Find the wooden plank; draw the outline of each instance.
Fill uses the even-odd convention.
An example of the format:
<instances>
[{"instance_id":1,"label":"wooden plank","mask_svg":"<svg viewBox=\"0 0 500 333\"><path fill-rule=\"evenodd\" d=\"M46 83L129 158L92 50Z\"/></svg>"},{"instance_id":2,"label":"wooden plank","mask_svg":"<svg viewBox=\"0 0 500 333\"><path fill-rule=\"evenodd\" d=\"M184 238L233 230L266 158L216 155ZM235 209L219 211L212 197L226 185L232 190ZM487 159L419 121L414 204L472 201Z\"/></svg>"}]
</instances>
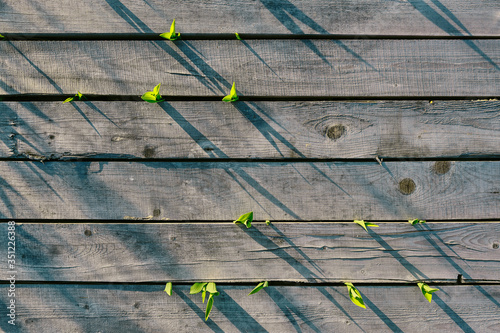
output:
<instances>
[{"instance_id":1,"label":"wooden plank","mask_svg":"<svg viewBox=\"0 0 500 333\"><path fill-rule=\"evenodd\" d=\"M174 102L158 104L127 102L86 102L61 105L61 102L38 102L32 103L0 102L0 131L5 134L0 151L0 157L25 157L42 156L54 159L71 156L90 158L320 158L422 158L500 155L500 101L435 101L431 104L426 101L322 102L241 102L236 105L218 102Z\"/></svg>"},{"instance_id":2,"label":"wooden plank","mask_svg":"<svg viewBox=\"0 0 500 333\"><path fill-rule=\"evenodd\" d=\"M439 282L455 282L460 273L464 282L500 282L499 260L500 223L431 223L416 227L406 223L379 223L379 227L367 232L355 223L273 223L269 226L257 222L249 229L229 223L217 224L194 224L184 223L155 224L144 222L132 224L18 224L16 228L17 279L26 281L119 282L153 282L170 281L182 283L193 283L199 281L232 282L286 281L338 283L344 281L371 283L415 282L421 280ZM5 264L0 269L1 276L8 276L8 269ZM7 222L0 225L7 236ZM7 245L0 252L7 258Z\"/></svg>"},{"instance_id":3,"label":"wooden plank","mask_svg":"<svg viewBox=\"0 0 500 333\"><path fill-rule=\"evenodd\" d=\"M90 286L72 285L17 285L18 295L15 300L19 310L16 320L17 331L7 324L7 318L1 321L0 327L7 332L34 332L38 333L63 332L208 332L385 332L389 331L396 332L497 332L500 328L498 313L500 290L499 286L435 286L441 290L433 294L433 300L430 305L416 286L400 287L363 286L358 288L368 308L359 308L350 301L345 287L269 287L252 296L247 296L252 287L236 286L216 286L222 294L215 298L214 305L208 321L204 321L205 306L201 301L201 295L189 295L189 286L174 286L174 293L169 298L163 290L163 286L105 285ZM0 293L0 303L7 304L7 293Z\"/></svg>"},{"instance_id":4,"label":"wooden plank","mask_svg":"<svg viewBox=\"0 0 500 333\"><path fill-rule=\"evenodd\" d=\"M0 61L6 64L0 68L0 94L30 93L74 94L78 91L87 94L141 95L161 82L163 95L226 96L234 80L241 96L406 96L498 96L500 76L500 40L477 40L473 41L451 40L296 40L208 41L198 40L177 42L159 41L22 41L0 43Z\"/></svg>"},{"instance_id":5,"label":"wooden plank","mask_svg":"<svg viewBox=\"0 0 500 333\"><path fill-rule=\"evenodd\" d=\"M477 0L473 1L461 0L421 1L417 0L403 1L359 0L346 2L323 0L262 0L258 1L228 0L209 0L176 2L172 0L149 0L144 3L131 0L106 0L83 2L76 6L69 0L60 0L56 3L44 1L12 0L3 0L0 14L0 32L99 33L125 32L130 33L161 33L167 31L172 20L176 19L178 30L185 33L225 33L240 32L253 33L376 34L460 35L498 35L500 27L497 14L500 9L497 0Z\"/></svg>"},{"instance_id":6,"label":"wooden plank","mask_svg":"<svg viewBox=\"0 0 500 333\"><path fill-rule=\"evenodd\" d=\"M0 213L2 218L105 219L121 219L125 216L147 216L160 209L162 217L178 220L218 220L231 221L243 212L254 211L257 219L290 220L405 220L410 218L435 219L486 219L500 217L500 162L384 162L382 166L377 163L351 163L219 162L152 162L134 163L112 162L9 162L0 163L2 191Z\"/></svg>"}]
</instances>

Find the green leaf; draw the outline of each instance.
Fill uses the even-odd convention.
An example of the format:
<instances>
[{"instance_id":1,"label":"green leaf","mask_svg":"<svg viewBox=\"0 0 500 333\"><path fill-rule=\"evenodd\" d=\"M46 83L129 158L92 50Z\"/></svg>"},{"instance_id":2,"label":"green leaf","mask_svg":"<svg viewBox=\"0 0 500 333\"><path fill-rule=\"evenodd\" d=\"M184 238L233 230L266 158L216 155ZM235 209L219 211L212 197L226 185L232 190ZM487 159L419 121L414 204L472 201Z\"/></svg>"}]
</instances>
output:
<instances>
[{"instance_id":1,"label":"green leaf","mask_svg":"<svg viewBox=\"0 0 500 333\"><path fill-rule=\"evenodd\" d=\"M214 295L212 294L210 294L207 304L205 315L205 321L207 321L213 305L214 299Z\"/></svg>"},{"instance_id":2,"label":"green leaf","mask_svg":"<svg viewBox=\"0 0 500 333\"><path fill-rule=\"evenodd\" d=\"M247 295L251 295L254 294L258 292L262 289L266 287L268 287L268 283L269 282L265 281L260 283Z\"/></svg>"},{"instance_id":3,"label":"green leaf","mask_svg":"<svg viewBox=\"0 0 500 333\"><path fill-rule=\"evenodd\" d=\"M160 34L160 37L173 41L179 38L180 37L180 33L176 33L175 30L175 19L174 19L171 25L169 33L164 33Z\"/></svg>"},{"instance_id":4,"label":"green leaf","mask_svg":"<svg viewBox=\"0 0 500 333\"><path fill-rule=\"evenodd\" d=\"M358 306L364 308L366 308L366 306L365 306L361 295L359 291L354 287L352 283L345 283L346 287L347 286L350 298L353 303Z\"/></svg>"},{"instance_id":5,"label":"green leaf","mask_svg":"<svg viewBox=\"0 0 500 333\"><path fill-rule=\"evenodd\" d=\"M0 34L0 39L5 39L5 36L4 36Z\"/></svg>"},{"instance_id":6,"label":"green leaf","mask_svg":"<svg viewBox=\"0 0 500 333\"><path fill-rule=\"evenodd\" d=\"M236 31L235 33L236 39L238 40L242 40L242 39Z\"/></svg>"},{"instance_id":7,"label":"green leaf","mask_svg":"<svg viewBox=\"0 0 500 333\"><path fill-rule=\"evenodd\" d=\"M222 100L226 102L234 102L238 100L239 99L236 93L235 84L235 82L234 81L229 95L225 96Z\"/></svg>"},{"instance_id":8,"label":"green leaf","mask_svg":"<svg viewBox=\"0 0 500 333\"><path fill-rule=\"evenodd\" d=\"M206 289L209 293L213 294L217 293L216 286L216 284L212 282L211 282L207 285Z\"/></svg>"},{"instance_id":9,"label":"green leaf","mask_svg":"<svg viewBox=\"0 0 500 333\"><path fill-rule=\"evenodd\" d=\"M266 226L267 224L269 226L271 222L269 221L271 220L266 220L265 224L266 222Z\"/></svg>"},{"instance_id":10,"label":"green leaf","mask_svg":"<svg viewBox=\"0 0 500 333\"><path fill-rule=\"evenodd\" d=\"M160 89L161 83L160 83L154 87L153 93L158 96L159 95L159 91Z\"/></svg>"},{"instance_id":11,"label":"green leaf","mask_svg":"<svg viewBox=\"0 0 500 333\"><path fill-rule=\"evenodd\" d=\"M78 91L76 95L74 96L77 97L78 97L80 101L83 97L83 94Z\"/></svg>"},{"instance_id":12,"label":"green leaf","mask_svg":"<svg viewBox=\"0 0 500 333\"><path fill-rule=\"evenodd\" d=\"M432 288L424 283L418 283L418 285L426 299L431 303L432 297L432 293L433 293L439 290L440 289Z\"/></svg>"},{"instance_id":13,"label":"green leaf","mask_svg":"<svg viewBox=\"0 0 500 333\"><path fill-rule=\"evenodd\" d=\"M354 222L361 226L367 231L367 228L365 227L380 227L377 225L369 222L365 222L364 220L354 220Z\"/></svg>"},{"instance_id":14,"label":"green leaf","mask_svg":"<svg viewBox=\"0 0 500 333\"><path fill-rule=\"evenodd\" d=\"M204 287L209 283L195 283L190 289L190 294L196 294L202 291L203 287Z\"/></svg>"},{"instance_id":15,"label":"green leaf","mask_svg":"<svg viewBox=\"0 0 500 333\"><path fill-rule=\"evenodd\" d=\"M251 223L253 220L253 212L249 212L240 216L237 220L233 221L233 223L238 224L236 223L241 223L245 224L247 228L249 228L251 227Z\"/></svg>"},{"instance_id":16,"label":"green leaf","mask_svg":"<svg viewBox=\"0 0 500 333\"><path fill-rule=\"evenodd\" d=\"M159 93L161 83L156 86L155 87L153 91L149 91L142 95L141 98L146 101L150 103L156 103L164 101Z\"/></svg>"},{"instance_id":17,"label":"green leaf","mask_svg":"<svg viewBox=\"0 0 500 333\"><path fill-rule=\"evenodd\" d=\"M421 223L426 223L426 221L424 220L414 219L410 219L412 220L408 220L409 223L413 225Z\"/></svg>"},{"instance_id":18,"label":"green leaf","mask_svg":"<svg viewBox=\"0 0 500 333\"><path fill-rule=\"evenodd\" d=\"M205 287L202 293L202 303L206 302L205 301L206 294L206 290Z\"/></svg>"},{"instance_id":19,"label":"green leaf","mask_svg":"<svg viewBox=\"0 0 500 333\"><path fill-rule=\"evenodd\" d=\"M164 290L170 297L172 294L172 282L168 282L167 284L166 282L166 286Z\"/></svg>"},{"instance_id":20,"label":"green leaf","mask_svg":"<svg viewBox=\"0 0 500 333\"><path fill-rule=\"evenodd\" d=\"M65 100L64 100L63 104L68 102L72 102L73 101L75 97L73 96L71 97L70 97Z\"/></svg>"}]
</instances>

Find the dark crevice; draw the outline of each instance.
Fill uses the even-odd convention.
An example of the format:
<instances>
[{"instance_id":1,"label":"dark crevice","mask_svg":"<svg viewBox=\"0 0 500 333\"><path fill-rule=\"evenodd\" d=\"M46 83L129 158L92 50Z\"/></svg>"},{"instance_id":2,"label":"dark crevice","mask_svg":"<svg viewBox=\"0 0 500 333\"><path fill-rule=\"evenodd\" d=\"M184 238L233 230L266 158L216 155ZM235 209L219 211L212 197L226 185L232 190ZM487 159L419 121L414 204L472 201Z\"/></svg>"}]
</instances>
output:
<instances>
[{"instance_id":1,"label":"dark crevice","mask_svg":"<svg viewBox=\"0 0 500 333\"><path fill-rule=\"evenodd\" d=\"M482 40L486 39L495 40L500 39L500 36L494 35L424 35L371 35L349 34L273 34L239 33L239 37L243 40L278 40L291 39L302 40L306 39L323 40L417 40ZM5 40L55 41L70 41L109 40L167 40L159 36L162 32L157 33L3 33ZM235 33L181 33L180 40L237 40Z\"/></svg>"}]
</instances>

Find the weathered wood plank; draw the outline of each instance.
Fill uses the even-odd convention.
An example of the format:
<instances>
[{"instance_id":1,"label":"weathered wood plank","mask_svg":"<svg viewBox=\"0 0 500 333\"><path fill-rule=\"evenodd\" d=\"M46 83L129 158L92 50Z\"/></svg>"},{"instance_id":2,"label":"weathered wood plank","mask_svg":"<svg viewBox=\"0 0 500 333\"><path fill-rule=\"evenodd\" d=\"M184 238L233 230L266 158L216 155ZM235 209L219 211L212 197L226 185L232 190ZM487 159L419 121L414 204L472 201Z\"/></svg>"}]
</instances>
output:
<instances>
[{"instance_id":1,"label":"weathered wood plank","mask_svg":"<svg viewBox=\"0 0 500 333\"><path fill-rule=\"evenodd\" d=\"M85 94L125 94L140 95L162 82L162 95L217 96L227 95L234 80L240 95L253 96L494 96L500 95L500 40L477 40L473 41L451 40L304 40L202 41L177 41L68 41L64 42L44 41L20 41L0 43L0 63L6 64L0 68L0 93L60 93L73 94L79 91Z\"/></svg>"},{"instance_id":2,"label":"weathered wood plank","mask_svg":"<svg viewBox=\"0 0 500 333\"><path fill-rule=\"evenodd\" d=\"M371 102L242 102L235 104L216 102L174 102L158 104L127 102L86 102L62 105L58 102L23 103L9 102L0 103L0 130L4 135L0 153L1 157L28 157L36 155L52 158L71 156L91 158L211 158L373 158L377 156L384 158L483 156L500 155L500 101L435 101L431 104L425 101L375 101Z\"/></svg>"},{"instance_id":3,"label":"weathered wood plank","mask_svg":"<svg viewBox=\"0 0 500 333\"><path fill-rule=\"evenodd\" d=\"M460 273L465 282L500 282L499 257L500 223L431 223L416 227L406 223L380 223L368 233L355 223L277 223L267 226L263 223L256 223L249 229L229 223L219 224L151 224L144 222L132 224L23 224L16 227L16 250L18 279L26 281L121 282L153 282L170 281L188 283L200 281L234 282L283 281L319 282L415 282L421 280L439 282L455 282ZM8 268L4 264L0 269L1 276L8 276ZM7 257L7 246L0 249L0 255ZM1 228L7 236L7 223L2 223Z\"/></svg>"},{"instance_id":4,"label":"weathered wood plank","mask_svg":"<svg viewBox=\"0 0 500 333\"><path fill-rule=\"evenodd\" d=\"M411 218L436 219L486 219L500 217L500 162L411 162L357 163L223 162L149 162L135 163L113 162L32 162L11 161L0 163L2 194L0 213L2 218L46 218L63 219L80 218L103 219L121 219L125 216L147 216L160 209L162 217L178 220L218 220L231 221L243 212L254 211L257 219L290 220L399 220Z\"/></svg>"},{"instance_id":5,"label":"weathered wood plank","mask_svg":"<svg viewBox=\"0 0 500 333\"><path fill-rule=\"evenodd\" d=\"M265 0L255 1L233 0L203 0L197 1L149 0L143 3L131 0L104 0L80 3L77 7L71 0L61 0L55 2L24 0L3 0L0 9L0 32L37 32L64 33L71 32L86 33L121 32L138 33L163 32L167 31L172 20L176 18L178 30L187 33L229 33L233 32L262 33L287 33L300 34L304 33L379 34L458 35L498 35L500 27L497 14L500 9L497 0L446 0L436 1L420 0L398 1L368 0L345 1L314 0Z\"/></svg>"},{"instance_id":6,"label":"weathered wood plank","mask_svg":"<svg viewBox=\"0 0 500 333\"><path fill-rule=\"evenodd\" d=\"M368 286L358 287L368 308L361 309L349 301L346 287L269 287L254 295L247 296L252 287L234 286L217 286L222 295L217 296L208 322L204 321L205 306L201 301L201 295L189 295L189 286L175 286L173 295L168 297L161 286L126 286L102 285L92 286L58 285L18 285L16 301L19 311L16 319L17 331L8 325L6 319L1 321L0 327L8 332L34 332L38 333L65 332L208 332L388 332L495 332L500 330L500 321L498 315L500 288L496 286L435 286L441 290L433 294L433 300L430 305L416 286L400 287L376 287ZM8 300L5 293L0 293L0 303L4 306Z\"/></svg>"}]
</instances>

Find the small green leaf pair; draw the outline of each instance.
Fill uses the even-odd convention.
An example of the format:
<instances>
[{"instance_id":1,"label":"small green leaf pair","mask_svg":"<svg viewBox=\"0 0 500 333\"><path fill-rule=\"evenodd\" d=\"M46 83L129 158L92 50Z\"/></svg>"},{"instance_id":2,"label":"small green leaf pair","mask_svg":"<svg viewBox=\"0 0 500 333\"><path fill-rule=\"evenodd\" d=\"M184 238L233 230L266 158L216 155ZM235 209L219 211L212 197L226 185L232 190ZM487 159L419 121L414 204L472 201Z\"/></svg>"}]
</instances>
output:
<instances>
[{"instance_id":1,"label":"small green leaf pair","mask_svg":"<svg viewBox=\"0 0 500 333\"><path fill-rule=\"evenodd\" d=\"M247 228L250 228L251 227L251 223L253 220L253 212L249 212L240 216L237 220L233 221L234 224L240 223L244 224Z\"/></svg>"},{"instance_id":2,"label":"small green leaf pair","mask_svg":"<svg viewBox=\"0 0 500 333\"><path fill-rule=\"evenodd\" d=\"M80 101L83 97L83 93L82 95L78 90L77 94L75 94L75 96L70 97L66 99L63 103L63 104L65 103L74 101L74 100L77 96Z\"/></svg>"},{"instance_id":3,"label":"small green leaf pair","mask_svg":"<svg viewBox=\"0 0 500 333\"><path fill-rule=\"evenodd\" d=\"M439 290L439 289L429 287L427 284L423 283L418 283L418 285L423 294L427 300L431 303L432 297L432 293L433 293Z\"/></svg>"},{"instance_id":4,"label":"small green leaf pair","mask_svg":"<svg viewBox=\"0 0 500 333\"><path fill-rule=\"evenodd\" d=\"M170 297L172 294L172 282L167 282L164 290Z\"/></svg>"},{"instance_id":5,"label":"small green leaf pair","mask_svg":"<svg viewBox=\"0 0 500 333\"><path fill-rule=\"evenodd\" d=\"M345 283L346 287L347 286L350 298L353 303L358 306L364 308L366 308L366 306L365 306L361 295L359 291L354 287L352 283Z\"/></svg>"},{"instance_id":6,"label":"small green leaf pair","mask_svg":"<svg viewBox=\"0 0 500 333\"><path fill-rule=\"evenodd\" d=\"M380 227L377 225L369 222L365 222L364 220L354 220L354 223L356 223L361 226L366 230L364 231L367 231L367 227Z\"/></svg>"},{"instance_id":7,"label":"small green leaf pair","mask_svg":"<svg viewBox=\"0 0 500 333\"><path fill-rule=\"evenodd\" d=\"M408 220L409 223L413 225L421 223L426 223L426 221L424 220L414 219L410 219L412 220Z\"/></svg>"},{"instance_id":8,"label":"small green leaf pair","mask_svg":"<svg viewBox=\"0 0 500 333\"><path fill-rule=\"evenodd\" d=\"M248 295L248 296L254 294L258 292L262 289L266 287L268 287L268 281L266 281L259 283Z\"/></svg>"},{"instance_id":9,"label":"small green leaf pair","mask_svg":"<svg viewBox=\"0 0 500 333\"><path fill-rule=\"evenodd\" d=\"M160 34L160 37L173 41L178 39L179 37L180 39L180 33L176 33L175 30L175 20L174 18L172 25L171 23L170 32Z\"/></svg>"},{"instance_id":10,"label":"small green leaf pair","mask_svg":"<svg viewBox=\"0 0 500 333\"><path fill-rule=\"evenodd\" d=\"M202 292L202 301L204 304L205 300L207 291L209 294L205 314L205 321L207 321L210 313L213 306L214 298L212 297L220 295L219 294L219 293L216 289L216 284L212 282L208 283L196 283L192 286L190 290L190 294L196 294L200 292Z\"/></svg>"},{"instance_id":11,"label":"small green leaf pair","mask_svg":"<svg viewBox=\"0 0 500 333\"><path fill-rule=\"evenodd\" d=\"M0 34L0 39L5 39L5 36L4 36Z\"/></svg>"},{"instance_id":12,"label":"small green leaf pair","mask_svg":"<svg viewBox=\"0 0 500 333\"><path fill-rule=\"evenodd\" d=\"M222 99L222 101L227 102L234 102L238 100L239 98L237 95L235 87L235 82L233 82L232 89L231 87L230 94L226 96Z\"/></svg>"},{"instance_id":13,"label":"small green leaf pair","mask_svg":"<svg viewBox=\"0 0 500 333\"><path fill-rule=\"evenodd\" d=\"M164 100L159 93L159 92L161 84L160 82L154 89L153 91L149 91L142 95L141 98L145 101L149 102L150 103L156 103L164 101Z\"/></svg>"}]
</instances>

